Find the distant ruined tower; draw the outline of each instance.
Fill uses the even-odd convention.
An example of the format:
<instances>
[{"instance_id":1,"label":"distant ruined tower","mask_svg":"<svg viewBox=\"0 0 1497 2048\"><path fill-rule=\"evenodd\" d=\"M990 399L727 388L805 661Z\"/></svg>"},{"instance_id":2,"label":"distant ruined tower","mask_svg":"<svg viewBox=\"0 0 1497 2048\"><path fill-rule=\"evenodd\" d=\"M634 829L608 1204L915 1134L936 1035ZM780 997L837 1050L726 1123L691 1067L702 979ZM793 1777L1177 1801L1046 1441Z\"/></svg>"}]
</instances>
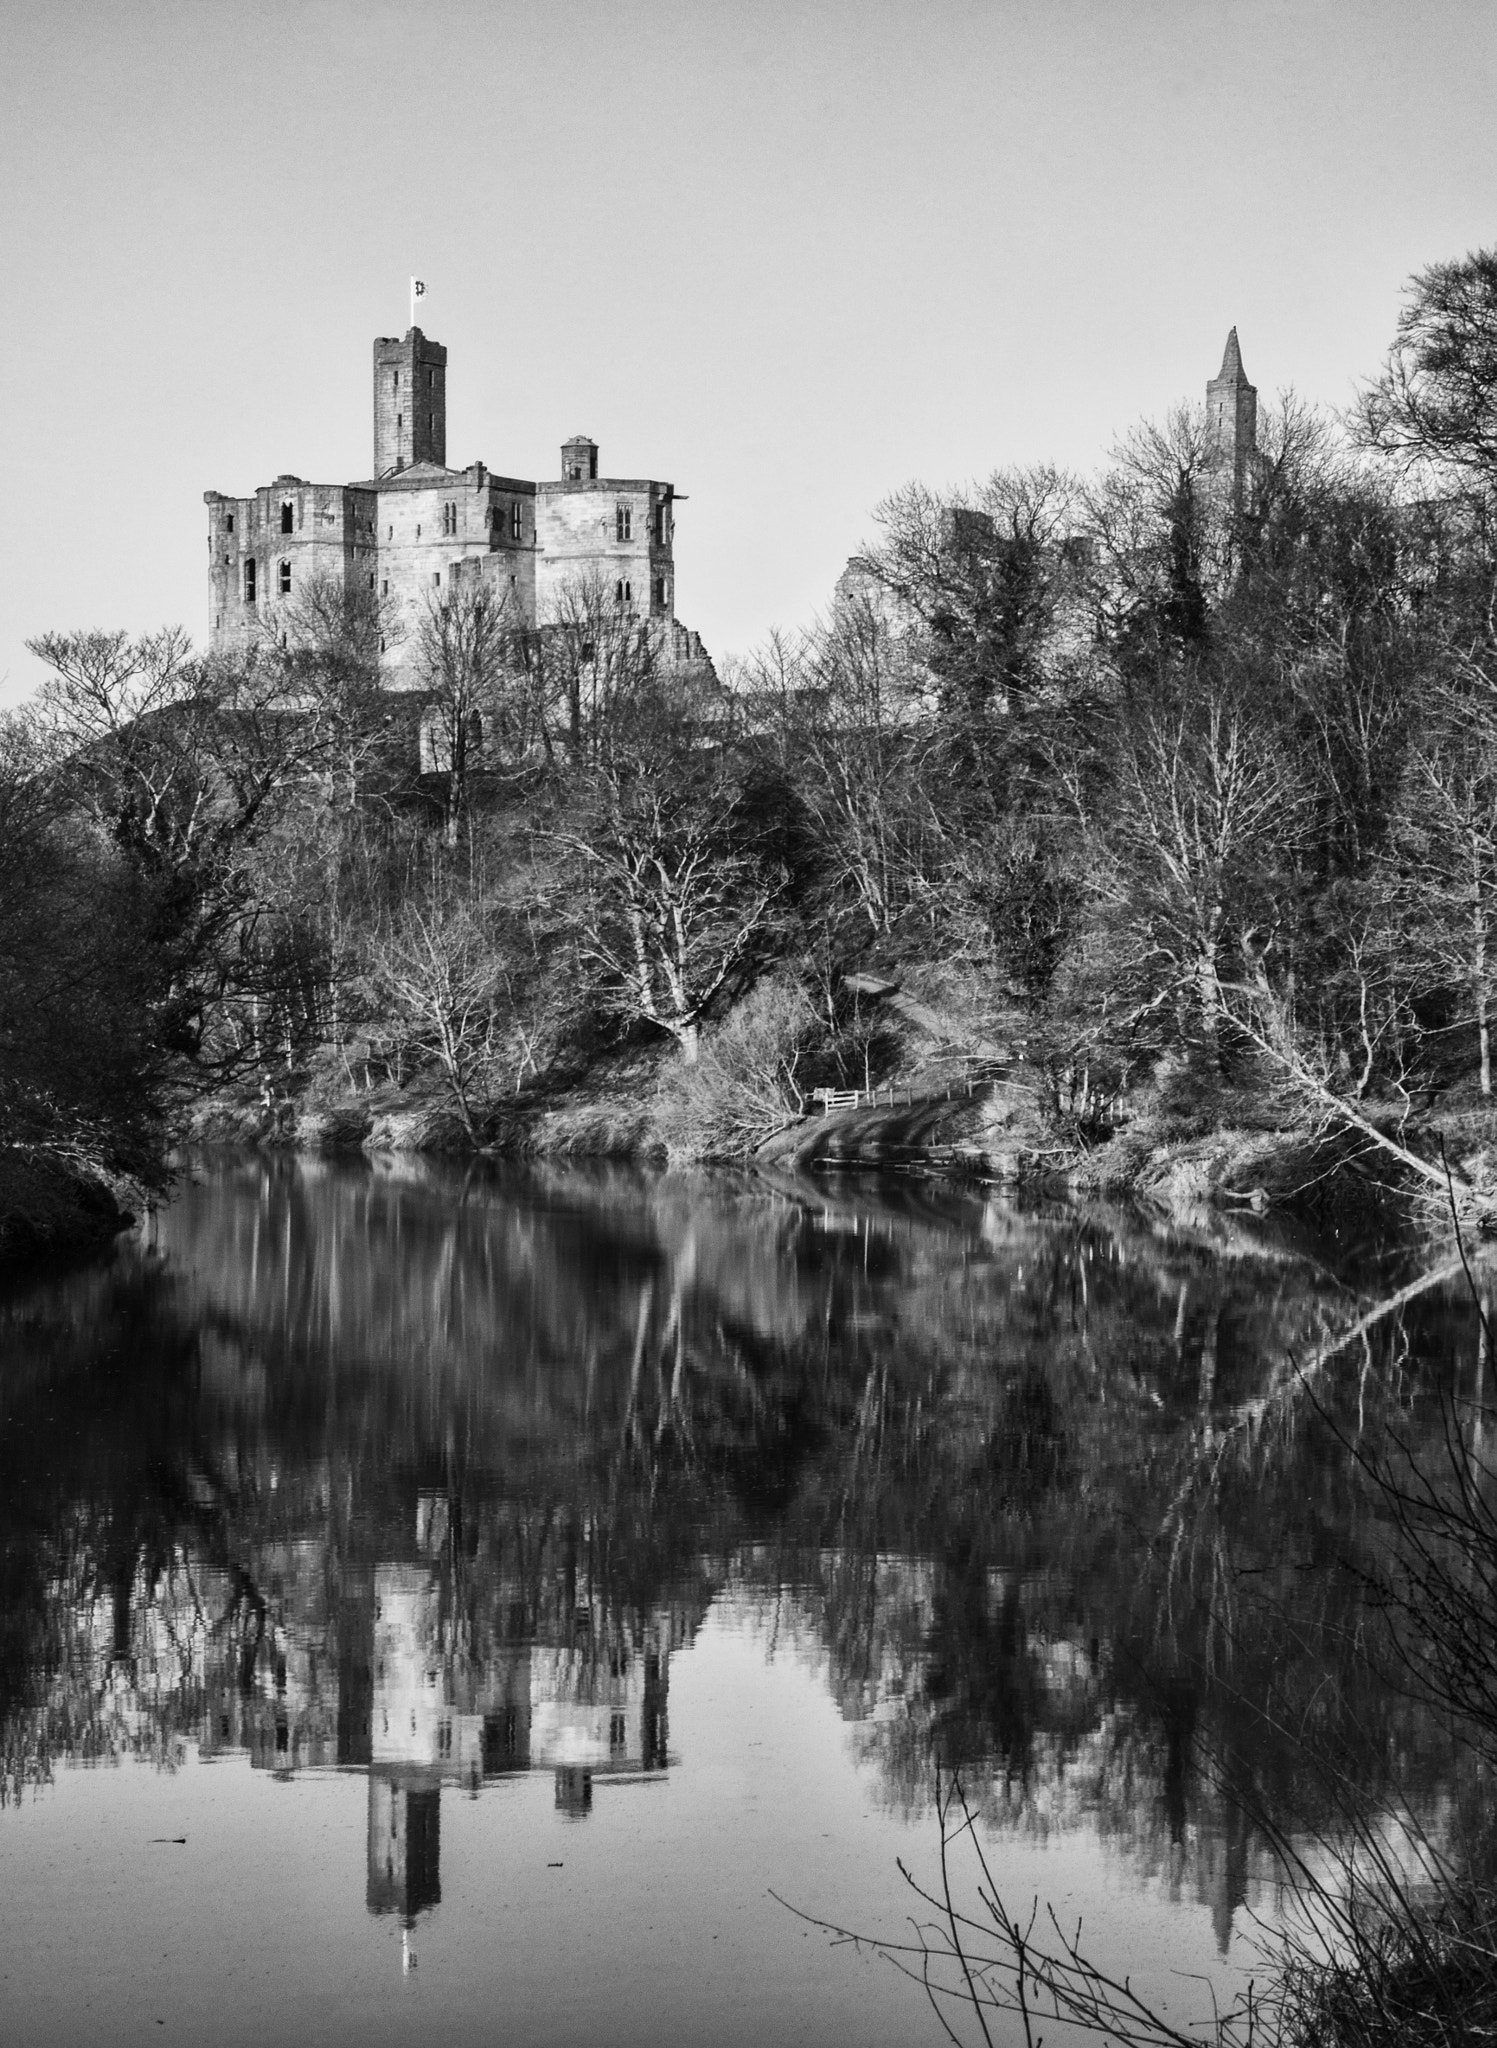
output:
<instances>
[{"instance_id":1,"label":"distant ruined tower","mask_svg":"<svg viewBox=\"0 0 1497 2048\"><path fill-rule=\"evenodd\" d=\"M427 339L419 328L412 327L403 338L381 337L374 341L374 475L376 479L423 462L446 467L446 402L445 381L447 354L445 346Z\"/></svg>"},{"instance_id":2,"label":"distant ruined tower","mask_svg":"<svg viewBox=\"0 0 1497 2048\"><path fill-rule=\"evenodd\" d=\"M1246 380L1235 325L1228 334L1221 370L1207 385L1207 423L1212 466L1230 473L1234 500L1238 499L1254 467L1257 454L1257 390Z\"/></svg>"}]
</instances>

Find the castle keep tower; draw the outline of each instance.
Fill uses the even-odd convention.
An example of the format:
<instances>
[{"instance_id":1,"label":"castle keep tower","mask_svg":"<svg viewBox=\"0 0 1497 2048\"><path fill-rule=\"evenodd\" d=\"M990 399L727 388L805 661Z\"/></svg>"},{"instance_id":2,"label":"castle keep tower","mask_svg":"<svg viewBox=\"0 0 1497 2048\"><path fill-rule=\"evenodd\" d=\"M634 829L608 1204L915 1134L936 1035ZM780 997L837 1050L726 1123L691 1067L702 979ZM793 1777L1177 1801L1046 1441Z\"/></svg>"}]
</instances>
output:
<instances>
[{"instance_id":1,"label":"castle keep tower","mask_svg":"<svg viewBox=\"0 0 1497 2048\"><path fill-rule=\"evenodd\" d=\"M446 445L445 346L427 339L419 328L412 327L402 339L381 336L374 341L374 478L379 479L424 461L445 468Z\"/></svg>"},{"instance_id":2,"label":"castle keep tower","mask_svg":"<svg viewBox=\"0 0 1497 2048\"><path fill-rule=\"evenodd\" d=\"M1221 370L1207 385L1207 422L1214 466L1231 472L1234 493L1240 492L1256 456L1257 392L1245 377L1235 325L1228 334Z\"/></svg>"}]
</instances>

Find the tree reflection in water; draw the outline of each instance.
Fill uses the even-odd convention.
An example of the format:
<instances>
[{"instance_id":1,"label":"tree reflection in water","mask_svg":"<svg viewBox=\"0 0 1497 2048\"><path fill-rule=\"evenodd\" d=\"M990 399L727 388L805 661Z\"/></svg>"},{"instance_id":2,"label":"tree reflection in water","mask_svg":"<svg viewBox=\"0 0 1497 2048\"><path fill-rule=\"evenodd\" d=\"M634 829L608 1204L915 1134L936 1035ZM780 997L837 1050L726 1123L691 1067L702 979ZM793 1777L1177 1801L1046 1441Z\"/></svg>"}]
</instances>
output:
<instances>
[{"instance_id":1,"label":"tree reflection in water","mask_svg":"<svg viewBox=\"0 0 1497 2048\"><path fill-rule=\"evenodd\" d=\"M237 1751L270 1773L355 1765L368 1773L368 1908L407 1920L440 1902L440 1798L522 1770L554 1772L557 1808L582 1820L603 1792L669 1771L669 1667L715 1601L820 1670L888 1802L918 1813L954 1769L991 1829L1096 1829L1143 1875L1210 1901L1223 1947L1238 1908L1267 1894L1279 1846L1331 1825L1347 1783L1454 1831L1470 1796L1469 1769L1435 1717L1392 1685L1369 1692L1355 1655L1364 1579L1387 1541L1386 1519L1347 1450L1392 1415L1406 1439L1439 1430L1442 1395L1476 1392L1477 1315L1459 1286L1415 1290L1387 1314L1303 1247L1153 1226L1131 1214L1024 1211L951 1190L864 1191L617 1172L468 1176L256 1158L205 1163L147 1237L84 1273L15 1291L0 1308L0 1722L7 1801L69 1762ZM1346 1770L1332 1787L1298 1738L1310 1727ZM1314 1402L1285 1361L1316 1366Z\"/></svg>"}]
</instances>

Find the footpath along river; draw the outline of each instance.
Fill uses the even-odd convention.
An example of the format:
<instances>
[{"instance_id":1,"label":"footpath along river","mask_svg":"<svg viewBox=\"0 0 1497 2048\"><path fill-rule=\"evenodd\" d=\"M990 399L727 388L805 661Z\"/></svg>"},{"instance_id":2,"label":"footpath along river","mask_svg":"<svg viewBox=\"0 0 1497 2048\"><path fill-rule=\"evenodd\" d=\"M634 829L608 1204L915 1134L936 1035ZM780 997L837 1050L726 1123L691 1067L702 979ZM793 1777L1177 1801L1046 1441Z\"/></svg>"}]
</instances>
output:
<instances>
[{"instance_id":1,"label":"footpath along river","mask_svg":"<svg viewBox=\"0 0 1497 2048\"><path fill-rule=\"evenodd\" d=\"M1407 1436L1439 1431L1442 1398L1481 1399L1475 1304L1455 1282L1370 1316L1412 1270L1325 1243L1160 1225L1130 1212L1018 1207L955 1188L569 1170L501 1172L229 1154L195 1158L170 1203L105 1257L0 1292L0 2038L24 2048L92 2043L509 2044L918 2043L942 2038L919 1990L876 1954L835 1945L787 1908L900 1939L913 1903L896 1865L935 1875L937 1772L959 1771L993 1872L1010 1902L1046 1901L1184 2021L1257 1971L1255 1929L1280 1900L1274 1842L1335 1834L1321 1770L1268 1703L1315 1699L1320 1739L1355 1755L1366 1796L1438 1830L1457 1826L1468 1793L1461 1756L1413 1704L1341 1665L1377 1520L1358 1487L1352 1445L1390 1408Z\"/></svg>"}]
</instances>

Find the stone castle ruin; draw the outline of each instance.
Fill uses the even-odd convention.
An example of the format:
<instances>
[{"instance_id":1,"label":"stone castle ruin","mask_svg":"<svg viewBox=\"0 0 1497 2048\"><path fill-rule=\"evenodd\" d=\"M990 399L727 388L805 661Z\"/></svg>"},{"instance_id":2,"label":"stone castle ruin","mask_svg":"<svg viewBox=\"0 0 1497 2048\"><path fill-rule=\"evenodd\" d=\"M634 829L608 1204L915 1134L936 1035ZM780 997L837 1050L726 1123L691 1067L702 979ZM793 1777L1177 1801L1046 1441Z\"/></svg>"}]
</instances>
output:
<instances>
[{"instance_id":1,"label":"stone castle ruin","mask_svg":"<svg viewBox=\"0 0 1497 2048\"><path fill-rule=\"evenodd\" d=\"M705 662L701 640L675 619L675 490L671 482L600 477L598 444L579 434L562 445L559 478L541 483L493 472L479 460L458 471L446 465L446 348L413 326L403 338L379 337L373 344L373 475L362 483L320 484L286 472L242 498L209 490L210 649L222 653L242 651L277 630L277 614L315 583L349 594L364 591L381 602L387 677L392 686L408 685L420 625L432 603L454 589L482 587L507 607L516 627L545 626L557 617L571 590L648 635L662 659L680 665Z\"/></svg>"}]
</instances>

